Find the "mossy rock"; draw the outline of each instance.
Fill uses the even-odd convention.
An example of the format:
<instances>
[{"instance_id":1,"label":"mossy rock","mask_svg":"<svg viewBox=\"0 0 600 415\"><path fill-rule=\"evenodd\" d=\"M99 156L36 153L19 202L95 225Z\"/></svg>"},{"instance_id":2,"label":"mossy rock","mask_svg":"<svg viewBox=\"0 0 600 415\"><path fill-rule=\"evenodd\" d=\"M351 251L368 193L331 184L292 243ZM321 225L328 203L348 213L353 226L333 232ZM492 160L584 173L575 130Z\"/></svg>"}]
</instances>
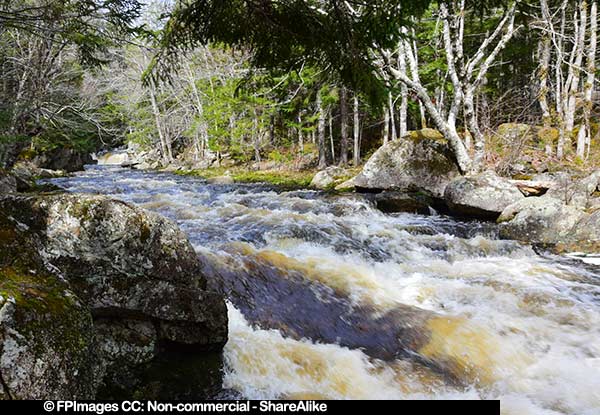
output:
<instances>
[{"instance_id":1,"label":"mossy rock","mask_svg":"<svg viewBox=\"0 0 600 415\"><path fill-rule=\"evenodd\" d=\"M93 398L95 389L92 318L91 314L64 282L50 272L27 237L28 230L4 214L0 214L0 359L5 363L0 369L0 377L3 384L4 398L15 399L74 399Z\"/></svg>"},{"instance_id":2,"label":"mossy rock","mask_svg":"<svg viewBox=\"0 0 600 415\"><path fill-rule=\"evenodd\" d=\"M407 137L416 142L418 142L425 139L439 141L445 141L445 139L441 132L435 129L429 128L423 128L425 129L415 130L409 131L406 136Z\"/></svg>"},{"instance_id":3,"label":"mossy rock","mask_svg":"<svg viewBox=\"0 0 600 415\"><path fill-rule=\"evenodd\" d=\"M362 172L352 180L358 191L375 191L388 190L411 191L423 191L432 195L436 198L443 198L445 187L452 180L460 175L456 160L446 141L438 139L437 134L432 133L436 138L427 138L423 135L416 135L417 139L400 139L391 141L378 149L364 166Z\"/></svg>"}]
</instances>

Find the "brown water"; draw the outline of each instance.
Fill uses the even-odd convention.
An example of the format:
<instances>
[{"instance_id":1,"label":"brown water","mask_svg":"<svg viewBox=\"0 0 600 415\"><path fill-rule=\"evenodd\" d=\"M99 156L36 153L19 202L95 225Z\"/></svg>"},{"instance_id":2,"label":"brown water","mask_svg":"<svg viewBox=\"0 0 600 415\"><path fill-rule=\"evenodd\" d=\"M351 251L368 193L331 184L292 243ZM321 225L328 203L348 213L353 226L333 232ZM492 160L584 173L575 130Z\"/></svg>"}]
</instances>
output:
<instances>
[{"instance_id":1,"label":"brown water","mask_svg":"<svg viewBox=\"0 0 600 415\"><path fill-rule=\"evenodd\" d=\"M333 196L311 191L278 191L266 185L210 185L198 179L96 166L73 177L53 180L73 192L108 194L165 215L177 221L193 242L215 289L224 291L229 297L230 339L225 348L225 385L251 398L468 398L501 399L504 414L600 414L600 267L569 258L536 254L532 248L510 241L497 240L494 225L459 222L446 217L380 213L368 200L356 195Z\"/></svg>"}]
</instances>

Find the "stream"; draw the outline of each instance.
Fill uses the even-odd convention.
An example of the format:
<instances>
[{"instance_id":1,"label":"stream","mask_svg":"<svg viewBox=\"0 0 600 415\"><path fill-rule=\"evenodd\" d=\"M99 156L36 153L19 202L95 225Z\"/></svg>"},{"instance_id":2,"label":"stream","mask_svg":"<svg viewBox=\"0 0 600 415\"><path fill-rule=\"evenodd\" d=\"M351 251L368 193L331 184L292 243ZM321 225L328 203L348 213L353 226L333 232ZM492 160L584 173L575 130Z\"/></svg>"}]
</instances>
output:
<instances>
[{"instance_id":1,"label":"stream","mask_svg":"<svg viewBox=\"0 0 600 415\"><path fill-rule=\"evenodd\" d=\"M162 173L143 172L104 166L89 166L85 172L51 181L71 192L106 194L159 213L176 221L196 248L212 288L227 293L230 337L224 351L224 386L252 399L282 398L383 399L501 399L502 414L567 414L590 415L600 413L600 266L535 251L527 245L498 239L494 224L458 221L449 217L408 214L383 214L359 194L334 195L309 190L287 191L260 184L212 185L201 179Z\"/></svg>"}]
</instances>

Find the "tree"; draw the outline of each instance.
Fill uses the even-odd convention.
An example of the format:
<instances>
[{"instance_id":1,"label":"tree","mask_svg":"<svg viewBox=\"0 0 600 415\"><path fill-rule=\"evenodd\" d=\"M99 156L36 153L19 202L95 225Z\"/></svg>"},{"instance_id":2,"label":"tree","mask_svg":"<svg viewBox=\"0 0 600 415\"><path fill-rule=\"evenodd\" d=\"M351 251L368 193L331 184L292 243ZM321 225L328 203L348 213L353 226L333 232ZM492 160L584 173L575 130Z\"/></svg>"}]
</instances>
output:
<instances>
[{"instance_id":1,"label":"tree","mask_svg":"<svg viewBox=\"0 0 600 415\"><path fill-rule=\"evenodd\" d=\"M89 84L92 78L88 76L92 71L92 66L105 62L109 47L118 39L134 32L133 25L141 7L140 1L131 0L85 0L81 1L25 0L6 1L0 0L0 57L3 79L0 89L0 141L11 143L18 142L20 147L30 142L43 148L50 148L62 145L90 151L115 132L104 121L101 113L102 99Z\"/></svg>"},{"instance_id":2,"label":"tree","mask_svg":"<svg viewBox=\"0 0 600 415\"><path fill-rule=\"evenodd\" d=\"M509 6L499 18L495 29L482 39L480 45L468 60L464 54L464 32L467 9L465 0L439 1L437 8L441 21L448 70L453 86L453 99L447 117L443 117L429 92L420 82L418 76L419 68L408 38L408 28L415 23L413 16L422 14L429 5L429 1L404 2L396 1L369 1L356 5L336 0L306 1L244 1L222 2L207 0L195 0L177 8L166 26L161 42L161 49L151 69L155 77L165 76L176 50L182 45L189 48L201 43L220 42L235 46L248 45L254 52L252 60L255 66L273 69L294 69L308 61L327 68L328 72L375 102L389 101L388 96L389 79L395 79L411 90L418 98L436 126L448 140L461 170L467 172L478 168L483 159L484 139L478 125L474 105L474 98L489 69L518 28L514 24L516 2ZM468 129L475 139L475 164L456 129L456 123L462 108ZM402 57L406 57L412 78L390 62L399 43L402 47Z\"/></svg>"}]
</instances>

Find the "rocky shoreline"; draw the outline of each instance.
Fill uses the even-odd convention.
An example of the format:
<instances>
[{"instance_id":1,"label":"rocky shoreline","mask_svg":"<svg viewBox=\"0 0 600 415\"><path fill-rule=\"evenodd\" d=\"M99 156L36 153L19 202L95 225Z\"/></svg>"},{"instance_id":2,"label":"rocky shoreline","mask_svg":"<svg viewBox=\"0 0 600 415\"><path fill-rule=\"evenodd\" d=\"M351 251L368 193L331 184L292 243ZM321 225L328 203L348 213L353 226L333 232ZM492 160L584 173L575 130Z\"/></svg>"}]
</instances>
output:
<instances>
[{"instance_id":1,"label":"rocky shoreline","mask_svg":"<svg viewBox=\"0 0 600 415\"><path fill-rule=\"evenodd\" d=\"M466 176L461 175L448 144L437 130L425 129L411 132L404 139L394 140L379 148L366 163L360 172L352 178L352 170L331 166L314 174L308 188L331 191L352 191L368 195L379 209L386 212L407 212L425 214L438 212L464 218L499 222L501 238L518 240L547 248L558 253L571 252L600 253L600 223L600 171L584 174L580 172L542 172L538 165L528 171L524 165L514 166L515 171L529 173L525 180L503 177L490 170ZM126 167L160 169L149 153L139 152L135 149L124 150L115 160L127 159ZM226 173L209 179L215 183L234 183L234 178ZM193 167L178 163L162 170L184 172L193 171ZM520 127L507 124L504 129ZM211 166L220 161L212 158ZM270 166L254 166L259 170Z\"/></svg>"}]
</instances>

